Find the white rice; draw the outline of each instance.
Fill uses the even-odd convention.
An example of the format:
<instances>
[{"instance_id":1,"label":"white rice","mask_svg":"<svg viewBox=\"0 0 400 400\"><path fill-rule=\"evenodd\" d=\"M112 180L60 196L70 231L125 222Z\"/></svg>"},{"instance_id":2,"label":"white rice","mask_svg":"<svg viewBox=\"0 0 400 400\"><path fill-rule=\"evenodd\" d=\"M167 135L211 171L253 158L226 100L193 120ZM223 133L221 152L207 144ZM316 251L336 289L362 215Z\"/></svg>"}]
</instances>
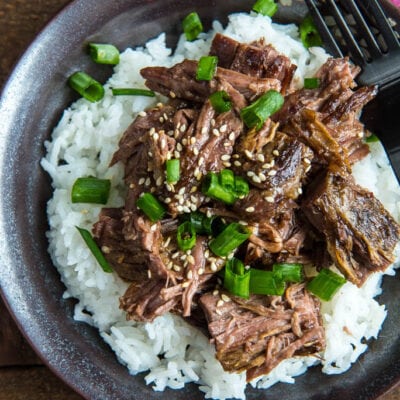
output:
<instances>
[{"instance_id":1,"label":"white rice","mask_svg":"<svg viewBox=\"0 0 400 400\"><path fill-rule=\"evenodd\" d=\"M322 48L305 49L298 39L298 31L296 25L278 25L271 23L270 18L255 14L237 14L230 16L227 28L215 21L212 32L201 34L198 40L188 43L182 36L174 53L166 47L164 34L148 42L143 48L126 50L121 56L121 61L106 85L106 93L103 101L92 104L82 98L67 109L46 145L47 153L41 165L51 175L54 194L48 204L49 232L49 251L67 289L64 297L73 297L79 300L75 310L75 320L84 321L98 328L102 337L114 350L120 362L127 366L131 374L150 371L144 380L159 392L167 387L180 389L188 382L196 382L207 398L220 399L234 398L245 399L245 374L230 374L225 372L214 356L214 350L204 335L178 317L168 314L158 318L152 323L127 322L124 314L119 308L119 298L129 286L115 274L103 273L74 227L78 226L89 229L97 219L101 207L70 203L70 190L76 178L91 175L112 180L111 196L107 206L114 207L123 205L123 168L118 164L109 169L109 163L122 134L140 111L164 100L161 96L155 99L131 96L112 96L110 87L145 87L139 71L142 67L154 65L171 66L185 58L196 59L208 52L214 32L220 32L242 42L250 42L263 37L279 51L289 56L298 67L295 80L300 87L304 77L312 76L328 56ZM347 370L368 347L364 339L376 338L386 315L385 307L373 299L380 293L381 274L374 274L361 289L347 282L332 301L323 304L322 311L328 344L321 361L311 357L297 357L283 362L268 375L251 383L254 387L267 388L278 382L294 383L294 377L305 372L309 366L321 363L323 372L329 374L341 373ZM398 221L400 210L400 191L380 143L373 143L371 154L353 169L358 182L375 193Z\"/></svg>"}]
</instances>

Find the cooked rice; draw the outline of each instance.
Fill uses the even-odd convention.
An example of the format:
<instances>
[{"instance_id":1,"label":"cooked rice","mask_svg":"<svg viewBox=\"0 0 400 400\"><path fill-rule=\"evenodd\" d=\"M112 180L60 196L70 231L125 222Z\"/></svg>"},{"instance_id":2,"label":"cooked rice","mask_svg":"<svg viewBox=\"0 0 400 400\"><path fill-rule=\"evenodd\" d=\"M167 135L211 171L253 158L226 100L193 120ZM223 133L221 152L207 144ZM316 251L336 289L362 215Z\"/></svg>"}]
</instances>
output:
<instances>
[{"instance_id":1,"label":"cooked rice","mask_svg":"<svg viewBox=\"0 0 400 400\"><path fill-rule=\"evenodd\" d=\"M97 327L102 337L114 350L120 362L127 366L131 374L149 371L144 380L159 392L167 387L180 389L188 382L196 382L207 398L220 399L232 398L245 399L245 374L232 374L225 372L214 356L214 350L202 333L178 317L170 314L158 318L152 323L127 322L124 314L119 308L119 298L129 286L115 274L105 274L97 264L75 227L90 228L97 219L101 207L82 204L71 204L70 189L76 178L89 175L110 179L112 183L111 195L107 206L118 207L124 203L123 170L122 165L108 166L122 134L139 112L165 99L134 96L112 96L110 87L145 87L139 72L145 66L171 66L185 58L196 59L208 52L214 32L220 32L242 42L250 42L263 37L279 51L289 56L298 67L295 79L300 87L304 77L312 76L328 56L322 48L305 49L298 39L298 31L295 25L278 25L271 23L270 18L252 13L231 15L226 29L218 22L214 22L212 31L201 34L199 39L188 43L182 36L174 53L166 47L164 34L148 42L143 48L128 49L122 54L120 63L106 85L105 99L93 104L81 98L67 109L46 145L47 153L41 165L51 175L54 194L48 204L49 232L49 251L67 289L64 297L74 297L80 301L75 308L75 319ZM311 357L298 357L281 362L270 374L251 383L254 387L267 388L278 382L294 383L294 377L305 372L309 366L321 363L323 372L329 374L345 372L367 348L366 340L377 337L386 316L385 306L380 304L373 298L379 294L382 274L374 274L361 289L347 282L332 301L323 304L322 311L328 344L321 361ZM380 143L373 143L370 155L353 168L358 182L375 193L398 221L400 209L400 190ZM388 272L394 274L392 267Z\"/></svg>"}]
</instances>

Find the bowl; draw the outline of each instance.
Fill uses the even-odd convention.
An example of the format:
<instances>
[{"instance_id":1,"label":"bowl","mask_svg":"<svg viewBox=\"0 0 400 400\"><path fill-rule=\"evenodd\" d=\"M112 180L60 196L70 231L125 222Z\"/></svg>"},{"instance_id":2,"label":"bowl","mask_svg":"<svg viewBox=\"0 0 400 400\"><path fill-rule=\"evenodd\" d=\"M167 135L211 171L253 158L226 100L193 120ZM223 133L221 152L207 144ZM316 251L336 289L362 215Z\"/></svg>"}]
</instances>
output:
<instances>
[{"instance_id":1,"label":"bowl","mask_svg":"<svg viewBox=\"0 0 400 400\"><path fill-rule=\"evenodd\" d=\"M0 104L1 131L0 136L0 283L3 296L21 330L46 364L62 379L85 398L108 400L175 398L188 400L202 399L203 395L194 384L187 385L184 390L157 393L144 383L144 374L130 376L126 368L122 366L94 328L73 319L74 301L63 299L64 287L47 251L48 244L45 233L48 228L46 216L46 202L51 196L50 179L38 164L44 153L43 144L60 118L63 110L77 98L65 84L67 77L76 70L85 70L102 82L112 73L110 68L97 68L87 58L84 46L89 40L111 42L121 49L140 45L163 31L167 32L168 45L174 46L180 32L180 20L192 10L198 11L208 29L213 18L226 22L226 14L238 11L248 11L251 7L248 0L123 0L76 0L64 9L40 34L21 58L4 89ZM379 300L387 305L388 315L378 340L371 342L369 349L345 375L323 375L317 367L296 379L296 385L278 384L266 391L247 390L247 399L352 399L374 399L393 387L400 380L400 321L397 317L398 299L392 294L400 292L399 279L386 277L384 281L384 291ZM308 11L302 1L294 0L291 7L281 7L276 17L279 22L299 22Z\"/></svg>"}]
</instances>

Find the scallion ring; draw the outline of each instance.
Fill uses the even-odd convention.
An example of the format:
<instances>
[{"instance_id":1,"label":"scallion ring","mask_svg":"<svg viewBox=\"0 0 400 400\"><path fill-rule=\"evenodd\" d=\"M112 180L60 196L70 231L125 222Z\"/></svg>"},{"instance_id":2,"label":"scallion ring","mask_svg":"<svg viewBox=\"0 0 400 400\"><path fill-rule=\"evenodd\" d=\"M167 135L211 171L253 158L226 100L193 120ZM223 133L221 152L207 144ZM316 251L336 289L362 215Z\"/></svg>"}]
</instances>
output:
<instances>
[{"instance_id":1,"label":"scallion ring","mask_svg":"<svg viewBox=\"0 0 400 400\"><path fill-rule=\"evenodd\" d=\"M77 178L73 185L71 192L71 199L72 203L87 203L102 204L106 204L108 200L111 184L110 179L101 179L93 177L80 177L82 178Z\"/></svg>"},{"instance_id":2,"label":"scallion ring","mask_svg":"<svg viewBox=\"0 0 400 400\"><path fill-rule=\"evenodd\" d=\"M199 16L196 12L192 12L185 17L182 22L182 28L187 40L190 41L194 41L203 30L203 26L201 20Z\"/></svg>"},{"instance_id":3,"label":"scallion ring","mask_svg":"<svg viewBox=\"0 0 400 400\"><path fill-rule=\"evenodd\" d=\"M144 193L136 200L136 206L144 212L149 219L153 222L159 221L163 217L165 213L165 209L163 205L153 194L149 193Z\"/></svg>"},{"instance_id":4,"label":"scallion ring","mask_svg":"<svg viewBox=\"0 0 400 400\"><path fill-rule=\"evenodd\" d=\"M294 263L274 263L272 270L275 275L285 282L301 282L303 279L303 268L302 264Z\"/></svg>"},{"instance_id":5,"label":"scallion ring","mask_svg":"<svg viewBox=\"0 0 400 400\"><path fill-rule=\"evenodd\" d=\"M270 295L282 295L285 290L285 282L277 275L272 271L268 271L256 269L252 268L250 274L250 290L249 288L251 294Z\"/></svg>"},{"instance_id":6,"label":"scallion ring","mask_svg":"<svg viewBox=\"0 0 400 400\"><path fill-rule=\"evenodd\" d=\"M196 72L196 80L203 81L210 81L214 76L216 72L217 68L218 61L218 57L214 56L202 56L198 62L198 64Z\"/></svg>"},{"instance_id":7,"label":"scallion ring","mask_svg":"<svg viewBox=\"0 0 400 400\"><path fill-rule=\"evenodd\" d=\"M347 280L343 277L330 270L325 268L320 271L318 275L313 278L306 286L309 291L321 299L325 301L330 301L334 295Z\"/></svg>"},{"instance_id":8,"label":"scallion ring","mask_svg":"<svg viewBox=\"0 0 400 400\"><path fill-rule=\"evenodd\" d=\"M209 99L212 106L217 113L221 113L229 111L232 107L232 103L231 103L229 95L224 91L216 91L210 95Z\"/></svg>"},{"instance_id":9,"label":"scallion ring","mask_svg":"<svg viewBox=\"0 0 400 400\"><path fill-rule=\"evenodd\" d=\"M315 78L305 78L304 81L304 88L309 89L313 89L318 88L320 84L320 80L318 78L314 77Z\"/></svg>"},{"instance_id":10,"label":"scallion ring","mask_svg":"<svg viewBox=\"0 0 400 400\"><path fill-rule=\"evenodd\" d=\"M206 195L214 199L219 200L227 204L232 204L235 202L236 198L232 191L222 186L220 182L219 177L215 172L209 172L206 176L203 182L202 187L202 192Z\"/></svg>"},{"instance_id":11,"label":"scallion ring","mask_svg":"<svg viewBox=\"0 0 400 400\"><path fill-rule=\"evenodd\" d=\"M307 48L317 46L322 46L323 42L315 24L311 16L312 15L307 15L300 24L299 29L300 34L300 38L303 44Z\"/></svg>"},{"instance_id":12,"label":"scallion ring","mask_svg":"<svg viewBox=\"0 0 400 400\"><path fill-rule=\"evenodd\" d=\"M195 246L196 242L196 233L195 229L192 224L188 221L187 221L179 225L177 232L177 240L178 246L181 250L185 251L189 250Z\"/></svg>"},{"instance_id":13,"label":"scallion ring","mask_svg":"<svg viewBox=\"0 0 400 400\"><path fill-rule=\"evenodd\" d=\"M93 61L97 63L102 64L117 65L119 62L119 58L120 54L118 49L113 45L109 44L89 43L89 53Z\"/></svg>"},{"instance_id":14,"label":"scallion ring","mask_svg":"<svg viewBox=\"0 0 400 400\"><path fill-rule=\"evenodd\" d=\"M246 270L246 269L242 261L234 257L227 261L225 265L224 276L224 286L226 290L235 295L245 298L249 298L250 270Z\"/></svg>"},{"instance_id":15,"label":"scallion ring","mask_svg":"<svg viewBox=\"0 0 400 400\"><path fill-rule=\"evenodd\" d=\"M87 73L80 71L73 73L69 78L68 81L69 86L80 94L84 98L91 102L96 102L102 99L104 96L105 91L103 86L89 75Z\"/></svg>"},{"instance_id":16,"label":"scallion ring","mask_svg":"<svg viewBox=\"0 0 400 400\"><path fill-rule=\"evenodd\" d=\"M257 0L252 9L258 13L263 15L271 17L277 12L278 8L277 2L276 4L274 0Z\"/></svg>"},{"instance_id":17,"label":"scallion ring","mask_svg":"<svg viewBox=\"0 0 400 400\"><path fill-rule=\"evenodd\" d=\"M247 228L242 225L238 223L231 223L225 227L225 228L220 234L209 242L209 247L213 253L221 257L227 256L235 250L244 242L248 239L251 233Z\"/></svg>"}]
</instances>

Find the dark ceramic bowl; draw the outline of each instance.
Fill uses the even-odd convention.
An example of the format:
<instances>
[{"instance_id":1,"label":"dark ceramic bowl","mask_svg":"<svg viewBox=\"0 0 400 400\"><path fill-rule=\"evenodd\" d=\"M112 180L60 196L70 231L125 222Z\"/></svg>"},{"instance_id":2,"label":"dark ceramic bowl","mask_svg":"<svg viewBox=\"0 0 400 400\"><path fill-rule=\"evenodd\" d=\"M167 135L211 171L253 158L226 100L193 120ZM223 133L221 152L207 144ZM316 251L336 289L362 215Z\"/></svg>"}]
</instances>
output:
<instances>
[{"instance_id":1,"label":"dark ceramic bowl","mask_svg":"<svg viewBox=\"0 0 400 400\"><path fill-rule=\"evenodd\" d=\"M161 32L166 30L170 46L176 43L182 17L196 9L209 28L211 19L226 21L226 14L236 11L248 11L253 3L248 0L78 0L73 2L58 15L37 38L21 59L4 90L0 105L0 188L1 192L0 215L0 283L5 300L23 332L41 357L55 373L74 389L88 399L154 399L169 398L190 400L204 397L193 384L180 391L155 392L144 384L143 374L135 377L129 375L127 369L118 363L114 354L102 340L95 329L73 320L73 301L62 299L64 288L47 252L46 229L46 203L51 195L50 180L40 167L39 162L44 153L43 143L59 119L63 109L76 99L64 82L74 70L86 70L103 82L111 71L95 67L84 53L84 45L89 40L112 42L120 48L140 45ZM368 352L346 374L339 376L324 376L317 367L297 379L295 385L277 384L267 392L248 390L248 399L342 399L369 399L376 398L397 383L400 378L400 320L398 316L398 297L400 282L398 278L385 278L384 291L380 301L386 303L389 313L378 341L373 341ZM277 17L279 21L299 21L307 12L301 1L293 0L293 7L282 7Z\"/></svg>"}]
</instances>

